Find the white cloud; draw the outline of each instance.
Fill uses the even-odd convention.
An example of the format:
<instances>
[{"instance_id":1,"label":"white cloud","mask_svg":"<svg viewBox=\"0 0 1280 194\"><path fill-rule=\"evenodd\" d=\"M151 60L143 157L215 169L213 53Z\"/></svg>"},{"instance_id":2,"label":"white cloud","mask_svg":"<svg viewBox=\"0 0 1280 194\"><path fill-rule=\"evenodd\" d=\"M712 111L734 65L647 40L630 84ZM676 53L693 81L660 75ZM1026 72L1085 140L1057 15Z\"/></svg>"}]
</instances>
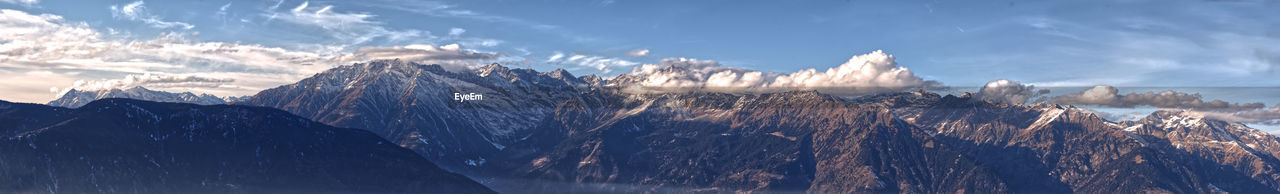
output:
<instances>
[{"instance_id":1,"label":"white cloud","mask_svg":"<svg viewBox=\"0 0 1280 194\"><path fill-rule=\"evenodd\" d=\"M903 67L898 66L893 57L881 51L876 51L868 54L855 56L843 64L823 71L808 69L786 74L771 73L723 66L716 61L681 58L671 58L663 59L660 64L645 64L634 68L631 73L614 78L612 84L619 86L633 85L654 88L697 88L736 92L780 91L791 90L815 90L842 95L855 95L895 91L899 91L907 89L938 86L937 82L924 80Z\"/></svg>"},{"instance_id":2,"label":"white cloud","mask_svg":"<svg viewBox=\"0 0 1280 194\"><path fill-rule=\"evenodd\" d=\"M649 54L650 50L648 49L636 49L638 50L634 50L627 52L627 55L630 56L636 57L645 56Z\"/></svg>"},{"instance_id":3,"label":"white cloud","mask_svg":"<svg viewBox=\"0 0 1280 194\"><path fill-rule=\"evenodd\" d=\"M568 64L595 69L603 73L607 73L618 67L627 67L636 65L640 63L617 58L577 54L567 55L560 52L556 52L545 62L553 64Z\"/></svg>"},{"instance_id":4,"label":"white cloud","mask_svg":"<svg viewBox=\"0 0 1280 194\"><path fill-rule=\"evenodd\" d=\"M197 75L208 78L234 78L232 82L213 87L202 87L198 84L194 85L171 84L166 86L174 89L224 96L246 95L268 88L293 82L337 65L388 57L437 61L456 62L472 59L482 60L497 54L468 51L455 46L410 45L401 47L366 47L347 52L340 46L317 45L299 49L290 49L250 44L194 41L177 34L166 34L150 39L136 40L104 35L82 22L69 22L56 15L44 14L34 15L14 10L0 10L0 71L0 91L4 98L27 102L45 102L55 95L48 92L50 87L66 87L86 78L117 78L129 75ZM84 75L70 75L79 71ZM85 83L81 86L95 85Z\"/></svg>"},{"instance_id":5,"label":"white cloud","mask_svg":"<svg viewBox=\"0 0 1280 194\"><path fill-rule=\"evenodd\" d=\"M477 38L462 38L464 39L458 40L458 44L465 45L471 47L492 47L497 46L503 43L505 41L493 39Z\"/></svg>"},{"instance_id":6,"label":"white cloud","mask_svg":"<svg viewBox=\"0 0 1280 194\"><path fill-rule=\"evenodd\" d=\"M1002 79L989 82L980 89L977 95L978 98L983 100L995 102L1007 103L1015 105L1021 105L1027 102L1031 98L1049 93L1051 91L1043 89L1038 90L1032 85L1024 85L1019 82Z\"/></svg>"},{"instance_id":7,"label":"white cloud","mask_svg":"<svg viewBox=\"0 0 1280 194\"><path fill-rule=\"evenodd\" d=\"M228 10L232 4L232 2L228 2L220 7L219 8L217 12L215 12L215 15L221 17L221 18L225 18L228 14Z\"/></svg>"},{"instance_id":8,"label":"white cloud","mask_svg":"<svg viewBox=\"0 0 1280 194\"><path fill-rule=\"evenodd\" d=\"M398 59L426 64L439 64L451 70L457 70L482 64L481 61L497 59L500 55L493 53L486 53L471 51L463 49L457 44L453 44L440 46L413 44L414 45L386 47L363 47L358 49L352 54L339 57L337 61L365 61L381 59Z\"/></svg>"},{"instance_id":9,"label":"white cloud","mask_svg":"<svg viewBox=\"0 0 1280 194\"><path fill-rule=\"evenodd\" d=\"M189 75L161 74L146 73L144 74L131 74L121 79L99 80L78 80L69 87L62 89L58 92L58 97L73 89L81 91L93 91L117 89L127 89L140 86L154 89L177 88L214 88L227 86L236 80L231 78L214 78L188 74Z\"/></svg>"},{"instance_id":10,"label":"white cloud","mask_svg":"<svg viewBox=\"0 0 1280 194\"><path fill-rule=\"evenodd\" d=\"M466 32L466 30L461 28L451 28L449 32L449 35L452 36L459 36Z\"/></svg>"},{"instance_id":11,"label":"white cloud","mask_svg":"<svg viewBox=\"0 0 1280 194\"><path fill-rule=\"evenodd\" d=\"M1231 112L1201 112L1207 117L1231 122L1252 123L1270 125L1280 125L1280 105L1276 105L1273 108Z\"/></svg>"},{"instance_id":12,"label":"white cloud","mask_svg":"<svg viewBox=\"0 0 1280 194\"><path fill-rule=\"evenodd\" d=\"M1202 99L1201 95L1197 94L1186 93L1169 90L1157 93L1152 92L1140 93L1120 94L1118 89L1112 86L1100 85L1081 92L1051 98L1049 102L1061 104L1086 105L1094 105L1110 107L1127 108L1142 106L1146 106L1162 108L1190 109L1195 110L1225 112L1232 112L1259 109L1265 106L1261 103L1234 103L1218 100L1206 101Z\"/></svg>"},{"instance_id":13,"label":"white cloud","mask_svg":"<svg viewBox=\"0 0 1280 194\"><path fill-rule=\"evenodd\" d=\"M556 52L556 53L548 58L547 62L556 62L565 57L565 54L558 52Z\"/></svg>"},{"instance_id":14,"label":"white cloud","mask_svg":"<svg viewBox=\"0 0 1280 194\"><path fill-rule=\"evenodd\" d=\"M441 17L461 18L494 23L502 23L526 27L539 30L553 30L560 29L559 26L544 24L530 21L518 18L495 15L483 13L465 9L459 9L456 5L452 5L437 1L420 1L398 0L384 0L383 2L371 4L373 6L430 16Z\"/></svg>"},{"instance_id":15,"label":"white cloud","mask_svg":"<svg viewBox=\"0 0 1280 194\"><path fill-rule=\"evenodd\" d=\"M196 26L183 22L165 21L161 18L148 12L148 10L144 5L144 1L136 1L122 6L116 5L112 5L108 8L111 10L113 18L142 22L150 25L153 27L162 29L171 28L191 29Z\"/></svg>"},{"instance_id":16,"label":"white cloud","mask_svg":"<svg viewBox=\"0 0 1280 194\"><path fill-rule=\"evenodd\" d=\"M381 37L389 42L403 41L428 36L427 39L432 39L428 33L417 30L392 30L385 27L379 22L370 20L376 15L364 13L339 12L334 10L334 6L311 6L309 2L304 2L287 13L276 13L274 9L267 16L273 19L277 18L287 22L300 25L317 27L326 30L330 36L344 41L349 44L361 44Z\"/></svg>"},{"instance_id":17,"label":"white cloud","mask_svg":"<svg viewBox=\"0 0 1280 194\"><path fill-rule=\"evenodd\" d=\"M32 7L36 6L39 2L39 0L0 0L0 2L5 3L14 4L26 7Z\"/></svg>"}]
</instances>

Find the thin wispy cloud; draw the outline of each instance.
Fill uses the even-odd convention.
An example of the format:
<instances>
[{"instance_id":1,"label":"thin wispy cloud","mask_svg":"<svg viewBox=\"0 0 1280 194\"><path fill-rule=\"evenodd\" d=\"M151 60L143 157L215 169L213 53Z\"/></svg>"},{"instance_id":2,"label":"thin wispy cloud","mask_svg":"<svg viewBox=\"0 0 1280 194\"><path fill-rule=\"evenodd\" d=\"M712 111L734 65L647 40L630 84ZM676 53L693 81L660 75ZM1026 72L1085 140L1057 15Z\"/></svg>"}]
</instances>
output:
<instances>
[{"instance_id":1,"label":"thin wispy cloud","mask_svg":"<svg viewBox=\"0 0 1280 194\"><path fill-rule=\"evenodd\" d=\"M530 29L547 34L576 43L584 43L601 42L602 38L581 34L569 29L560 26L537 21L520 18L488 13L460 8L459 6L438 1L417 1L395 0L383 0L384 3L378 3L370 4L369 6L412 13L420 15L452 19L462 19L490 23L494 23L517 27Z\"/></svg>"},{"instance_id":2,"label":"thin wispy cloud","mask_svg":"<svg viewBox=\"0 0 1280 194\"><path fill-rule=\"evenodd\" d=\"M461 28L451 28L449 32L449 35L452 36L461 36L462 34L466 32L466 30Z\"/></svg>"},{"instance_id":3,"label":"thin wispy cloud","mask_svg":"<svg viewBox=\"0 0 1280 194\"><path fill-rule=\"evenodd\" d=\"M640 63L622 59L609 57L579 54L567 54L560 52L556 52L544 62L551 64L564 65L566 64L581 67L593 69L602 73L608 73L617 68L634 66Z\"/></svg>"},{"instance_id":4,"label":"thin wispy cloud","mask_svg":"<svg viewBox=\"0 0 1280 194\"><path fill-rule=\"evenodd\" d=\"M123 5L113 5L109 7L114 18L140 22L147 24L155 28L166 29L170 28L191 29L196 26L184 22L168 21L163 20L160 16L152 15L144 4L144 1L136 1L131 3Z\"/></svg>"},{"instance_id":5,"label":"thin wispy cloud","mask_svg":"<svg viewBox=\"0 0 1280 194\"><path fill-rule=\"evenodd\" d=\"M524 19L483 13L471 10L458 8L458 6L436 1L414 1L392 0L386 0L384 4L375 4L370 6L374 6L424 15L430 16L441 17L457 18L496 23L500 23L530 28L540 30L553 30L560 29L560 26L545 24Z\"/></svg>"},{"instance_id":6,"label":"thin wispy cloud","mask_svg":"<svg viewBox=\"0 0 1280 194\"><path fill-rule=\"evenodd\" d=\"M438 64L450 70L459 70L480 65L479 61L485 61L494 60L502 55L494 53L479 52L463 49L457 44L453 44L441 46L411 44L413 45L385 47L362 47L350 54L339 57L336 61L366 61L380 59L398 59L426 64Z\"/></svg>"},{"instance_id":7,"label":"thin wispy cloud","mask_svg":"<svg viewBox=\"0 0 1280 194\"><path fill-rule=\"evenodd\" d=\"M14 4L26 7L34 7L38 5L39 1L40 0L0 0L0 3L3 3Z\"/></svg>"},{"instance_id":8,"label":"thin wispy cloud","mask_svg":"<svg viewBox=\"0 0 1280 194\"><path fill-rule=\"evenodd\" d=\"M650 51L649 49L635 49L637 50L633 50L626 53L629 56L637 57L649 55Z\"/></svg>"},{"instance_id":9,"label":"thin wispy cloud","mask_svg":"<svg viewBox=\"0 0 1280 194\"><path fill-rule=\"evenodd\" d=\"M352 44L362 44L380 38L390 42L396 42L420 38L433 39L429 32L413 29L395 30L385 27L382 22L372 20L376 15L366 13L346 12L337 11L333 5L314 6L309 2L304 2L284 13L275 12L267 13L267 17L295 24L320 28L326 31L333 38Z\"/></svg>"}]
</instances>

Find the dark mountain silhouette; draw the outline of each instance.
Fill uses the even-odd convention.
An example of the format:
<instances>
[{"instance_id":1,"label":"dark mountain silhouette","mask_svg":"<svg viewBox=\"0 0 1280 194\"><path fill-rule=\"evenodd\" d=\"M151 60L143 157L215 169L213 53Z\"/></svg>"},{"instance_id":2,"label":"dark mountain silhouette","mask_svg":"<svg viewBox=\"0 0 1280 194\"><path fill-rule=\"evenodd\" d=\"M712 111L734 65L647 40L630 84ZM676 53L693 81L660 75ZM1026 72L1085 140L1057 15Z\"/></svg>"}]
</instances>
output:
<instances>
[{"instance_id":1,"label":"dark mountain silhouette","mask_svg":"<svg viewBox=\"0 0 1280 194\"><path fill-rule=\"evenodd\" d=\"M332 127L281 111L267 108L220 105L210 106L142 101L129 99L102 99L76 109L59 108L41 105L0 102L0 170L0 190L15 192L87 193L108 192L171 193L205 192L292 193L338 192L479 193L492 193L489 189L463 176L445 171L412 152L364 130Z\"/></svg>"}]
</instances>

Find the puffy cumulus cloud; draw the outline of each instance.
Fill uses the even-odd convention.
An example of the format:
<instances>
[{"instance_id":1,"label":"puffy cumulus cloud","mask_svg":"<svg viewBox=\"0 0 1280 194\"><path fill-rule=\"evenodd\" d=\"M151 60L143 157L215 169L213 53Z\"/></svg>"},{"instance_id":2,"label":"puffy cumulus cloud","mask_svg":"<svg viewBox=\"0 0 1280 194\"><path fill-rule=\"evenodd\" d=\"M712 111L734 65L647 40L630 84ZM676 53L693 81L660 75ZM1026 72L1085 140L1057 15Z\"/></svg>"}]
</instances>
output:
<instances>
[{"instance_id":1,"label":"puffy cumulus cloud","mask_svg":"<svg viewBox=\"0 0 1280 194\"><path fill-rule=\"evenodd\" d=\"M333 11L334 7L330 5L321 7L311 6L309 2L305 2L285 13L268 13L267 17L284 21L295 24L306 26L318 27L325 30L334 38L342 40L351 44L361 44L378 38L382 38L390 42L414 39L425 35L427 39L435 39L428 34L418 30L394 30L386 28L379 22L371 20L375 15L363 13L348 13Z\"/></svg>"},{"instance_id":2,"label":"puffy cumulus cloud","mask_svg":"<svg viewBox=\"0 0 1280 194\"><path fill-rule=\"evenodd\" d=\"M1026 103L1030 99L1041 95L1048 94L1050 91L1046 89L1041 89L1037 90L1033 85L1025 85L1019 82L1002 79L989 82L980 89L977 95L978 98L983 100L995 102L1007 103L1015 105L1020 105Z\"/></svg>"},{"instance_id":3,"label":"puffy cumulus cloud","mask_svg":"<svg viewBox=\"0 0 1280 194\"><path fill-rule=\"evenodd\" d=\"M147 24L153 27L162 29L171 28L191 29L196 26L183 22L165 21L158 16L151 14L145 6L143 1L136 1L131 3L123 5L111 5L109 8L114 18L142 22Z\"/></svg>"},{"instance_id":4,"label":"puffy cumulus cloud","mask_svg":"<svg viewBox=\"0 0 1280 194\"><path fill-rule=\"evenodd\" d=\"M404 46L380 47L361 47L351 54L340 57L336 60L343 61L366 61L380 59L398 59L426 64L439 64L449 69L457 70L463 67L469 67L481 64L480 61L491 60L497 59L501 55L496 53L489 53L477 52L463 49L458 44L454 44L439 46L416 44Z\"/></svg>"},{"instance_id":5,"label":"puffy cumulus cloud","mask_svg":"<svg viewBox=\"0 0 1280 194\"><path fill-rule=\"evenodd\" d=\"M1120 94L1118 89L1112 86L1100 85L1081 92L1051 98L1049 102L1061 104L1088 105L1095 105L1111 107L1128 108L1140 106L1148 106L1162 108L1169 108L1229 112L1258 109L1266 107L1261 103L1232 103L1219 100L1206 101L1198 94L1191 94L1169 90L1157 93L1152 92L1140 93Z\"/></svg>"},{"instance_id":6,"label":"puffy cumulus cloud","mask_svg":"<svg viewBox=\"0 0 1280 194\"><path fill-rule=\"evenodd\" d=\"M88 91L93 91L117 89L127 89L140 86L154 89L175 88L209 88L228 87L236 79L228 78L217 78L192 75L158 74L146 73L129 75L121 79L97 80L78 80L70 86L59 91L58 96L60 96L71 90ZM51 91L58 89L51 87Z\"/></svg>"},{"instance_id":7,"label":"puffy cumulus cloud","mask_svg":"<svg viewBox=\"0 0 1280 194\"><path fill-rule=\"evenodd\" d=\"M615 83L627 85L635 85L656 88L699 88L713 84L732 84L755 85L759 83L738 83L734 82L741 76L733 71L743 72L746 70L725 67L713 60L704 60L685 58L667 58L660 60L660 64L646 64L633 68L631 73L614 79L620 81ZM713 78L717 80L710 80Z\"/></svg>"},{"instance_id":8,"label":"puffy cumulus cloud","mask_svg":"<svg viewBox=\"0 0 1280 194\"><path fill-rule=\"evenodd\" d=\"M650 52L650 50L648 49L636 49L638 50L633 50L626 53L629 56L638 57L643 56L647 56Z\"/></svg>"},{"instance_id":9,"label":"puffy cumulus cloud","mask_svg":"<svg viewBox=\"0 0 1280 194\"><path fill-rule=\"evenodd\" d=\"M567 54L560 52L555 52L552 56L548 57L547 63L554 64L568 64L595 69L603 73L611 72L614 68L634 66L640 63L617 58L577 54Z\"/></svg>"},{"instance_id":10,"label":"puffy cumulus cloud","mask_svg":"<svg viewBox=\"0 0 1280 194\"><path fill-rule=\"evenodd\" d=\"M873 93L892 91L897 91L905 89L923 87L931 87L941 85L933 81L926 81L916 76L906 68L898 66L893 56L878 50L871 53L853 57L840 66L821 71L814 69L804 70L786 75L779 76L770 86L775 87L822 88L833 88L836 92L856 94Z\"/></svg>"},{"instance_id":11,"label":"puffy cumulus cloud","mask_svg":"<svg viewBox=\"0 0 1280 194\"><path fill-rule=\"evenodd\" d=\"M196 84L169 84L173 88L222 96L236 96L250 94L263 89L293 82L337 65L364 61L387 57L454 62L470 59L485 59L497 54L467 51L457 46L412 45L399 47L368 47L349 51L340 46L310 45L297 48L284 48L250 44L196 41L174 34L167 34L149 39L128 39L106 35L91 28L83 22L68 22L58 15L40 14L36 15L14 10L0 10L0 71L0 82L9 83L0 88L3 99L29 102L45 102L55 95L48 88L59 87L58 91L85 77L122 77L133 74L172 75L198 75L217 78L236 78L232 82L213 87ZM70 88L92 86L99 82L89 81ZM52 75L34 75L26 72L56 72ZM159 82L148 82L157 87L164 85ZM77 72L83 75L68 75Z\"/></svg>"},{"instance_id":12,"label":"puffy cumulus cloud","mask_svg":"<svg viewBox=\"0 0 1280 194\"><path fill-rule=\"evenodd\" d=\"M663 87L702 88L733 92L762 92L796 90L815 90L842 95L856 95L896 91L915 88L922 88L940 86L936 81L928 81L916 76L906 68L898 66L893 57L880 50L867 54L854 56L841 65L822 71L815 69L809 69L787 74L782 74L721 66L717 61L680 58L665 58L658 64L645 64L634 68L631 73L617 78L615 83L622 85L634 85L646 87Z\"/></svg>"}]
</instances>

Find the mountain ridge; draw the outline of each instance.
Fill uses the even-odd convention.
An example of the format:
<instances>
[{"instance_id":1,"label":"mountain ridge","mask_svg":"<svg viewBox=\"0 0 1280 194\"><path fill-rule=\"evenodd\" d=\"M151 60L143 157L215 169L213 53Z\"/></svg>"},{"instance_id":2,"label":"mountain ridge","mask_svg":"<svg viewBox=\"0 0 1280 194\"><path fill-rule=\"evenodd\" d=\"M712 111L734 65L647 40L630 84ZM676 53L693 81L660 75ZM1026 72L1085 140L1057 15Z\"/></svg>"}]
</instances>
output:
<instances>
[{"instance_id":1,"label":"mountain ridge","mask_svg":"<svg viewBox=\"0 0 1280 194\"><path fill-rule=\"evenodd\" d=\"M229 101L237 100L243 97L220 97L207 94L196 94L189 92L174 93L170 92L151 90L141 86L137 86L125 89L114 88L105 90L83 90L71 89L59 96L60 97L45 104L47 105L72 108L79 107L97 100L109 98L127 98L161 102L179 102L206 105L225 104Z\"/></svg>"}]
</instances>

